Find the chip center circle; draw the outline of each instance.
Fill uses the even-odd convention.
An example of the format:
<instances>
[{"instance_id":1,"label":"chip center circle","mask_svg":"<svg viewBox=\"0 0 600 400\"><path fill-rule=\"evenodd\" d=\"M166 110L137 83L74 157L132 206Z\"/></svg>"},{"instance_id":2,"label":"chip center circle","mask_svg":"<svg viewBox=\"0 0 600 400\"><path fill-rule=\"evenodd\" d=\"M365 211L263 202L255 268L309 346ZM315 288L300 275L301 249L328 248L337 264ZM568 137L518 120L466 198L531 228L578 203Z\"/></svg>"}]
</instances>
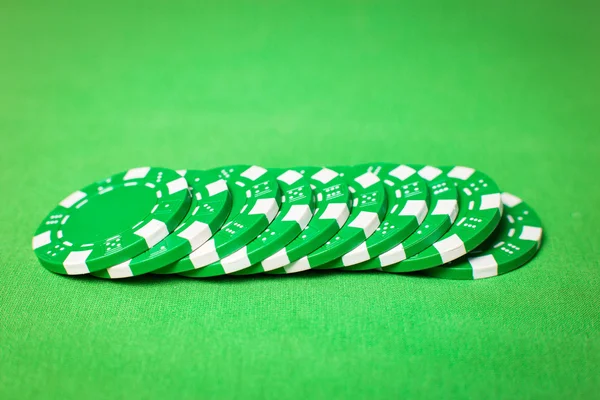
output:
<instances>
[{"instance_id":1,"label":"chip center circle","mask_svg":"<svg viewBox=\"0 0 600 400\"><path fill-rule=\"evenodd\" d=\"M92 243L119 235L123 231L130 229L141 221L145 219L157 202L157 197L155 191L145 186L135 185L137 186L118 186L113 189L89 198L87 202L78 209L76 208L72 211L68 220L63 227L64 239L74 241L78 244Z\"/></svg>"}]
</instances>

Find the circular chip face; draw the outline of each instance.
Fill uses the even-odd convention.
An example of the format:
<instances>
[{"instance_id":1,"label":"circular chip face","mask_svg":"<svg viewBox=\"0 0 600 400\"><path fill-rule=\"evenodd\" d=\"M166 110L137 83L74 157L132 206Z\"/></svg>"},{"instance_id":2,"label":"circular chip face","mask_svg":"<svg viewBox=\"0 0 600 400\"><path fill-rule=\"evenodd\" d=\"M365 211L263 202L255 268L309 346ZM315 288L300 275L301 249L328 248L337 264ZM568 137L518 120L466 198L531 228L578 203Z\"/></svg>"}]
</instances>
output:
<instances>
[{"instance_id":1,"label":"circular chip face","mask_svg":"<svg viewBox=\"0 0 600 400\"><path fill-rule=\"evenodd\" d=\"M177 171L184 176L190 187L192 195L192 203L185 218L171 234L148 250L134 258L112 267L91 273L95 276L112 279L136 276L150 272L174 262L189 254L210 239L213 235L223 224L228 216L231 209L231 196L225 180L219 178L218 171L191 171Z\"/></svg>"},{"instance_id":2,"label":"circular chip face","mask_svg":"<svg viewBox=\"0 0 600 400\"><path fill-rule=\"evenodd\" d=\"M535 211L519 198L509 193L502 193L502 200L504 211L500 224L489 239L476 249L465 256L442 266L420 271L426 275L448 279L472 280L492 277L507 273L524 265L533 258L541 245L542 235L541 221Z\"/></svg>"},{"instance_id":3,"label":"circular chip face","mask_svg":"<svg viewBox=\"0 0 600 400\"><path fill-rule=\"evenodd\" d=\"M313 192L309 180L300 173L293 170L269 170L278 175L277 180L282 193L282 206L280 211L268 227L247 245L230 255L205 267L181 274L189 277L203 277L227 274L238 272L243 273L253 265L255 265L282 248L293 240L307 225L313 216L314 204Z\"/></svg>"},{"instance_id":4,"label":"circular chip face","mask_svg":"<svg viewBox=\"0 0 600 400\"><path fill-rule=\"evenodd\" d=\"M240 271L240 274L249 273L266 272L272 274L284 274L297 272L292 263L317 249L336 234L348 219L351 205L351 195L346 181L339 173L327 168L311 167L299 167L294 170L309 178L311 186L316 194L317 205L314 215L305 229L289 244L264 260L259 264L245 270Z\"/></svg>"},{"instance_id":5,"label":"circular chip face","mask_svg":"<svg viewBox=\"0 0 600 400\"><path fill-rule=\"evenodd\" d=\"M45 268L55 273L73 275L84 274L117 265L142 253L166 237L181 221L190 207L191 198L186 180L171 169L143 167L129 170L92 184L66 197L44 220L36 232L32 244L35 254Z\"/></svg>"},{"instance_id":6,"label":"circular chip face","mask_svg":"<svg viewBox=\"0 0 600 400\"><path fill-rule=\"evenodd\" d=\"M356 271L376 269L384 267L384 271L389 269L393 272L402 265L397 263L416 254L430 246L441 237L450 227L454 221L458 212L458 193L452 181L444 175L440 169L430 166L416 165L410 164L409 167L417 171L418 175L426 181L430 197L430 205L426 217L415 231L403 241L378 256L367 261L344 268L344 270Z\"/></svg>"},{"instance_id":7,"label":"circular chip face","mask_svg":"<svg viewBox=\"0 0 600 400\"><path fill-rule=\"evenodd\" d=\"M389 250L405 239L418 228L427 214L429 201L429 193L426 180L420 177L415 169L406 165L380 163L353 167L362 172L370 172L376 175L383 181L387 196L387 212L382 223L370 237L353 250L327 264L326 268L336 268L352 266L369 260Z\"/></svg>"},{"instance_id":8,"label":"circular chip face","mask_svg":"<svg viewBox=\"0 0 600 400\"><path fill-rule=\"evenodd\" d=\"M440 240L418 254L401 262L400 268L403 272L422 270L445 264L458 258L477 247L487 239L497 226L501 218L502 210L501 194L498 187L492 179L483 173L467 167L457 166L455 167L444 167L440 169L456 184L459 194L459 212L455 222Z\"/></svg>"},{"instance_id":9,"label":"circular chip face","mask_svg":"<svg viewBox=\"0 0 600 400\"><path fill-rule=\"evenodd\" d=\"M290 264L290 269L296 271L306 270L316 268L326 268L326 264L353 249L372 235L379 226L387 208L387 200L384 186L379 177L371 172L366 172L349 167L338 167L331 170L338 171L346 181L352 194L352 209L347 222L336 235L319 248L306 256Z\"/></svg>"},{"instance_id":10,"label":"circular chip face","mask_svg":"<svg viewBox=\"0 0 600 400\"><path fill-rule=\"evenodd\" d=\"M272 221L279 210L281 197L281 193L275 176L264 168L257 166L228 166L220 169L221 178L226 180L233 198L232 211L227 221L215 235L190 254L171 264L153 272L161 274L167 274L184 272L205 267L237 251L258 236ZM214 268L209 268L205 273L210 273Z\"/></svg>"}]
</instances>

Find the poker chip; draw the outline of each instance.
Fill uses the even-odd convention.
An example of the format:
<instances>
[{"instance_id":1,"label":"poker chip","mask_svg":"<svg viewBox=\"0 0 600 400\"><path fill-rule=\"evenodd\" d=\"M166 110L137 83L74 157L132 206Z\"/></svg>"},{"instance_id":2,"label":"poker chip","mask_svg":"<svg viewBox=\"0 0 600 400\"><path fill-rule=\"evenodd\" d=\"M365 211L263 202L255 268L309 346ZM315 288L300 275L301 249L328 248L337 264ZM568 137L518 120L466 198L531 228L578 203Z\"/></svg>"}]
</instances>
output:
<instances>
[{"instance_id":1,"label":"poker chip","mask_svg":"<svg viewBox=\"0 0 600 400\"><path fill-rule=\"evenodd\" d=\"M166 273L195 278L264 274L285 275L313 270L376 271L395 273L415 272L433 277L461 280L477 280L501 275L523 266L536 255L542 240L542 223L533 209L515 195L501 191L491 177L473 168L461 166L440 167L412 164L372 163L354 166L322 167L312 166L270 169L255 165L234 165L205 170L176 170L152 167L133 168L89 185L69 195L47 215L34 234L31 247L44 269L63 275L87 274L106 279L130 278L150 273L157 279Z\"/></svg>"},{"instance_id":2,"label":"poker chip","mask_svg":"<svg viewBox=\"0 0 600 400\"><path fill-rule=\"evenodd\" d=\"M91 273L95 276L112 279L123 278L140 275L153 271L176 261L189 254L212 237L214 233L223 225L231 210L231 196L225 180L220 178L216 171L184 171L177 171L184 177L190 186L192 197L192 203L186 216L173 233L168 236L145 252L130 260L109 268Z\"/></svg>"},{"instance_id":3,"label":"poker chip","mask_svg":"<svg viewBox=\"0 0 600 400\"><path fill-rule=\"evenodd\" d=\"M467 280L482 279L496 276L510 272L524 265L534 257L541 245L543 231L541 225L541 220L533 209L519 198L509 193L503 193L501 198L504 206L504 212L499 226L489 238L480 246L463 257L442 266L431 268L420 272L435 277L448 279Z\"/></svg>"},{"instance_id":4,"label":"poker chip","mask_svg":"<svg viewBox=\"0 0 600 400\"><path fill-rule=\"evenodd\" d=\"M180 273L209 266L219 260L237 251L258 236L270 223L274 219L280 208L281 194L276 177L266 169L258 166L228 166L220 169L220 177L226 180L233 198L232 208L229 219L214 236L188 255L179 260L154 272L161 274ZM208 268L209 272L213 268Z\"/></svg>"},{"instance_id":5,"label":"poker chip","mask_svg":"<svg viewBox=\"0 0 600 400\"><path fill-rule=\"evenodd\" d=\"M407 165L383 164L372 164L368 165L355 167L357 170L375 174L383 181L387 196L387 212L381 224L371 236L357 247L339 258L327 264L327 268L336 268L353 266L369 260L387 251L405 239L418 228L427 214L429 202L429 193L426 180L420 177L415 169Z\"/></svg>"},{"instance_id":6,"label":"poker chip","mask_svg":"<svg viewBox=\"0 0 600 400\"><path fill-rule=\"evenodd\" d=\"M241 274L248 273L266 272L270 274L285 274L298 272L292 263L311 253L323 245L337 233L346 222L350 214L351 203L352 199L349 188L345 180L339 173L328 168L308 167L296 168L295 170L308 177L316 194L317 206L313 217L307 226L291 243L264 260L260 264L240 272Z\"/></svg>"},{"instance_id":7,"label":"poker chip","mask_svg":"<svg viewBox=\"0 0 600 400\"><path fill-rule=\"evenodd\" d=\"M316 268L330 269L327 263L347 253L371 236L379 226L387 208L387 200L384 185L376 174L349 167L339 167L330 169L339 172L340 176L344 177L352 195L352 208L346 224L335 235L319 248L306 256L290 264L289 269L296 272Z\"/></svg>"},{"instance_id":8,"label":"poker chip","mask_svg":"<svg viewBox=\"0 0 600 400\"><path fill-rule=\"evenodd\" d=\"M71 275L85 274L118 265L142 253L161 241L182 221L190 206L191 198L186 180L173 170L162 168L141 167L128 170L89 185L69 195L44 219L33 237L32 246L41 264L47 269L55 273Z\"/></svg>"},{"instance_id":9,"label":"poker chip","mask_svg":"<svg viewBox=\"0 0 600 400\"><path fill-rule=\"evenodd\" d=\"M478 246L486 240L498 225L502 214L502 206L500 190L494 181L482 172L462 166L440 168L446 177L451 179L457 187L459 195L459 213L454 223L442 238L429 247L418 254L401 262L403 271L416 271L434 267L450 262L464 255Z\"/></svg>"},{"instance_id":10,"label":"poker chip","mask_svg":"<svg viewBox=\"0 0 600 400\"><path fill-rule=\"evenodd\" d=\"M182 275L189 277L206 277L234 273L245 269L262 261L289 243L304 230L313 216L314 206L313 190L308 179L294 169L280 171L272 170L271 173L278 174L277 180L282 193L281 209L270 225L251 242L237 251L205 267L182 273Z\"/></svg>"},{"instance_id":11,"label":"poker chip","mask_svg":"<svg viewBox=\"0 0 600 400\"><path fill-rule=\"evenodd\" d=\"M441 170L435 167L426 165L410 165L409 168L416 170L418 175L427 182L427 186L430 197L428 211L424 219L415 231L404 240L397 243L390 249L367 261L344 268L348 271L357 271L383 268L387 272L398 272L402 265L397 263L417 254L431 245L446 233L454 221L458 212L458 192L452 181L443 174Z\"/></svg>"}]
</instances>

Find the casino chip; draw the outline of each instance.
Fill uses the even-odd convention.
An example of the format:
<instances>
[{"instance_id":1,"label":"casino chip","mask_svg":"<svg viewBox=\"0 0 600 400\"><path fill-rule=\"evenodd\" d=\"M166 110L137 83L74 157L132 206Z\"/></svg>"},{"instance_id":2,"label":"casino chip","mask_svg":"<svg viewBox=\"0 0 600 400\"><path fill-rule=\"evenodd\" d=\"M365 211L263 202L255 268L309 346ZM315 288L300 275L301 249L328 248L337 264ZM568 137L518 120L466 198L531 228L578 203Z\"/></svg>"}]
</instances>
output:
<instances>
[{"instance_id":1,"label":"casino chip","mask_svg":"<svg viewBox=\"0 0 600 400\"><path fill-rule=\"evenodd\" d=\"M327 264L326 268L336 268L352 266L371 259L390 249L405 239L419 227L428 212L429 192L427 186L427 181L420 177L415 169L406 165L380 163L353 167L364 172L371 172L380 177L383 181L387 195L387 213L382 223L370 237L353 250Z\"/></svg>"},{"instance_id":2,"label":"casino chip","mask_svg":"<svg viewBox=\"0 0 600 400\"><path fill-rule=\"evenodd\" d=\"M467 167L457 166L455 167L444 167L440 169L455 183L459 191L459 211L457 220L440 240L418 254L401 262L399 268L402 272L422 270L447 263L464 255L478 246L485 241L497 226L501 218L502 210L501 196L497 185L492 179L483 173Z\"/></svg>"},{"instance_id":3,"label":"casino chip","mask_svg":"<svg viewBox=\"0 0 600 400\"><path fill-rule=\"evenodd\" d=\"M275 176L264 168L257 166L227 166L220 170L221 178L226 179L232 195L232 208L229 218L223 227L209 240L186 257L153 272L160 274L169 274L189 271L207 266L233 253L246 245L260 234L274 218L279 210L280 205L281 193Z\"/></svg>"},{"instance_id":4,"label":"casino chip","mask_svg":"<svg viewBox=\"0 0 600 400\"><path fill-rule=\"evenodd\" d=\"M431 166L415 165L408 166L415 170L420 177L427 181L427 185L430 196L430 204L427 215L416 231L407 238L389 250L376 257L364 262L343 268L348 271L356 271L376 269L383 267L389 268L393 273L400 264L397 263L420 252L431 245L446 233L455 220L458 210L458 193L452 181L444 175L440 169Z\"/></svg>"},{"instance_id":5,"label":"casino chip","mask_svg":"<svg viewBox=\"0 0 600 400\"><path fill-rule=\"evenodd\" d=\"M332 170L338 171L344 178L349 187L353 199L351 212L347 222L336 235L315 251L289 265L287 271L297 272L319 267L326 268L325 264L343 255L356 247L372 235L379 226L387 208L387 200L384 186L378 176L371 172L366 172L348 167L340 167Z\"/></svg>"},{"instance_id":6,"label":"casino chip","mask_svg":"<svg viewBox=\"0 0 600 400\"><path fill-rule=\"evenodd\" d=\"M258 264L239 272L241 274L264 272L272 274L283 274L295 272L290 263L314 251L335 235L345 223L349 216L351 204L351 195L345 179L338 173L328 168L308 167L300 167L294 169L306 176L310 177L311 186L316 193L317 207L311 220L305 229L289 244Z\"/></svg>"},{"instance_id":7,"label":"casino chip","mask_svg":"<svg viewBox=\"0 0 600 400\"><path fill-rule=\"evenodd\" d=\"M447 264L422 271L426 275L442 278L467 280L487 278L507 273L522 266L532 259L541 246L542 234L541 222L536 212L519 198L509 193L502 193L502 200L504 211L501 222L490 238L475 250L463 257Z\"/></svg>"},{"instance_id":8,"label":"casino chip","mask_svg":"<svg viewBox=\"0 0 600 400\"><path fill-rule=\"evenodd\" d=\"M189 254L210 239L213 235L223 224L228 216L231 209L231 196L225 180L219 178L217 170L205 171L179 171L186 179L192 192L192 203L186 216L174 232L145 252L128 261L107 269L94 272L91 274L99 277L115 279L141 275L155 270L176 261Z\"/></svg>"},{"instance_id":9,"label":"casino chip","mask_svg":"<svg viewBox=\"0 0 600 400\"><path fill-rule=\"evenodd\" d=\"M32 246L38 259L45 268L59 274L77 275L97 271L120 264L142 253L164 239L181 221L188 211L191 199L186 180L171 169L143 167L129 170L92 184L66 197L44 220L33 237Z\"/></svg>"},{"instance_id":10,"label":"casino chip","mask_svg":"<svg viewBox=\"0 0 600 400\"><path fill-rule=\"evenodd\" d=\"M273 173L280 173L277 178L280 188L283 193L281 210L270 225L250 243L232 254L207 266L180 274L189 277L206 277L233 273L247 268L262 261L292 241L307 225L312 217L314 209L313 191L308 180L299 172L292 170L269 170Z\"/></svg>"}]
</instances>

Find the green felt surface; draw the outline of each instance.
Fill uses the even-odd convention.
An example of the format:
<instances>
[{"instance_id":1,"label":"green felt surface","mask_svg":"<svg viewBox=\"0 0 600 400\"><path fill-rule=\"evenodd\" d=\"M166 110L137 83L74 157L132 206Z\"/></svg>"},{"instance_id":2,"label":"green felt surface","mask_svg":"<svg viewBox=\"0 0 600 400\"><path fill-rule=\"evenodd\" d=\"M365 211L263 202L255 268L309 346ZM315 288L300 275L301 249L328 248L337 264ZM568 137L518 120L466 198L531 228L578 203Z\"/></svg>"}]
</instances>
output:
<instances>
[{"instance_id":1,"label":"green felt surface","mask_svg":"<svg viewBox=\"0 0 600 400\"><path fill-rule=\"evenodd\" d=\"M0 212L0 398L274 398L394 398L579 399L596 397L600 388L600 224L598 174L600 151L599 7L597 2L512 1L508 2L450 1L442 3L320 2L285 3L217 2L202 5L137 2L25 2L10 0L0 4L0 184L3 202ZM526 267L498 278L468 282L368 273L328 272L294 276L258 276L201 281L177 277L152 277L119 282L57 276L40 267L29 244L38 223L62 197L94 180L136 166L150 165L202 169L226 164L253 163L276 167L297 165L362 163L372 161L469 165L494 176L501 188L523 197L542 217L546 234L540 254Z\"/></svg>"}]
</instances>

